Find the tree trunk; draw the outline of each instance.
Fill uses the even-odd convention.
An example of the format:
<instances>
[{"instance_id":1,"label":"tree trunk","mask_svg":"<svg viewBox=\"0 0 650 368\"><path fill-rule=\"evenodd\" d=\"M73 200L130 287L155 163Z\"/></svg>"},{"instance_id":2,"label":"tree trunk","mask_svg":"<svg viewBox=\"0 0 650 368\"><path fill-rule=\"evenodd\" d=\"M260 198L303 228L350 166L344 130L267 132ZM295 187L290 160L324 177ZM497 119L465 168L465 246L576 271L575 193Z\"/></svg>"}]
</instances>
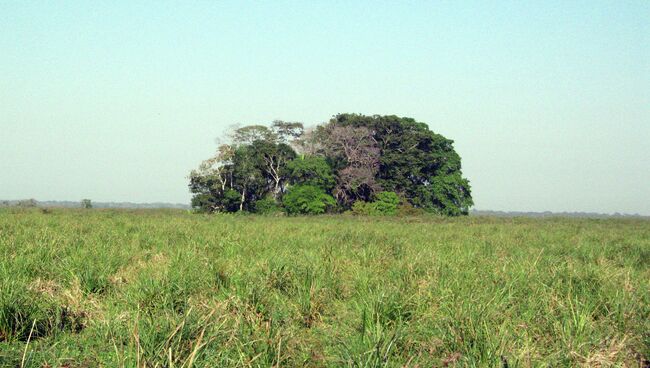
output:
<instances>
[{"instance_id":1,"label":"tree trunk","mask_svg":"<svg viewBox=\"0 0 650 368\"><path fill-rule=\"evenodd\" d=\"M243 206L245 199L245 189L242 190L240 205L239 208L240 213L242 210L243 212Z\"/></svg>"},{"instance_id":2,"label":"tree trunk","mask_svg":"<svg viewBox=\"0 0 650 368\"><path fill-rule=\"evenodd\" d=\"M275 186L273 196L275 201L276 200L277 202L279 191L280 193L280 179L278 178L274 178L275 182Z\"/></svg>"}]
</instances>

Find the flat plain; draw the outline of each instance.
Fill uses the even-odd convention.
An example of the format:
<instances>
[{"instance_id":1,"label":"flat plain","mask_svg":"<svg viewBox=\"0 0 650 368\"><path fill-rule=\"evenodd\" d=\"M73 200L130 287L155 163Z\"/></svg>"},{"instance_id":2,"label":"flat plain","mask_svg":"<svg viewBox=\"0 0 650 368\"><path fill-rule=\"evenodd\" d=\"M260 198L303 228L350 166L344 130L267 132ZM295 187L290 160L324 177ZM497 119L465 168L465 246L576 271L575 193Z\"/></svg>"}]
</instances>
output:
<instances>
[{"instance_id":1,"label":"flat plain","mask_svg":"<svg viewBox=\"0 0 650 368\"><path fill-rule=\"evenodd\" d=\"M650 221L641 219L543 219L472 217L455 218L421 217L408 218L335 216L279 217L192 214L173 210L130 210L0 209L0 367L29 367L320 367L565 366L647 366L650 354Z\"/></svg>"}]
</instances>

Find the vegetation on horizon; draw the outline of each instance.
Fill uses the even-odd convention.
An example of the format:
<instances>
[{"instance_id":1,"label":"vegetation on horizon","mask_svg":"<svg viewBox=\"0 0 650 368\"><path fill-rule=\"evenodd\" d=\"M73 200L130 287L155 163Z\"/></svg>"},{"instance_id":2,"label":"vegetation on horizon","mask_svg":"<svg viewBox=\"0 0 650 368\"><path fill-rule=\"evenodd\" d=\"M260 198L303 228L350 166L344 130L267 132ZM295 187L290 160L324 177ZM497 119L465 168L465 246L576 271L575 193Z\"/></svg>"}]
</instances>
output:
<instances>
[{"instance_id":1,"label":"vegetation on horizon","mask_svg":"<svg viewBox=\"0 0 650 368\"><path fill-rule=\"evenodd\" d=\"M363 214L395 214L394 208L384 213L380 197L382 193L399 198L399 203L408 213L414 209L450 216L467 215L472 202L469 181L462 177L460 156L455 152L452 141L429 130L428 126L413 119L394 116L367 116L355 114L338 114L327 123L306 131L301 123L274 122L271 127L256 125L240 127L232 132L229 143L220 145L215 156L203 162L198 169L191 172L189 188L193 194L192 207L203 212L264 212L285 210L288 214L317 214L350 210Z\"/></svg>"},{"instance_id":2,"label":"vegetation on horizon","mask_svg":"<svg viewBox=\"0 0 650 368\"><path fill-rule=\"evenodd\" d=\"M384 367L479 366L492 367L647 366L650 355L650 223L646 220L532 219L421 216L411 218L332 216L274 218L257 216L199 216L172 210L112 210L54 209L45 213L37 209L0 208L0 359L1 367Z\"/></svg>"}]
</instances>

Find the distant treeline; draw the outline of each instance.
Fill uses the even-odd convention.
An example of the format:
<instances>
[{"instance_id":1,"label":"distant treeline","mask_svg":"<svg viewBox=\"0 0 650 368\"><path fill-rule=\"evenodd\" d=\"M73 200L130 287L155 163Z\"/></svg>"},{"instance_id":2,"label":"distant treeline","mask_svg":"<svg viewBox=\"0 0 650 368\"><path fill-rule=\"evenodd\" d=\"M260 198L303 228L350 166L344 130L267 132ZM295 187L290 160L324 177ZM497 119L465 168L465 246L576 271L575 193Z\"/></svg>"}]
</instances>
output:
<instances>
[{"instance_id":1,"label":"distant treeline","mask_svg":"<svg viewBox=\"0 0 650 368\"><path fill-rule=\"evenodd\" d=\"M348 211L366 214L389 214L427 212L451 216L466 215L473 203L468 180L462 176L460 157L453 148L453 141L431 131L426 124L413 119L394 116L339 114L326 123L307 130L301 123L275 121L271 126L253 125L236 128L218 148L215 155L202 163L198 169L191 172L189 188L193 194L192 207L201 212L230 212L245 211L259 213L282 211L292 214L312 214Z\"/></svg>"},{"instance_id":2,"label":"distant treeline","mask_svg":"<svg viewBox=\"0 0 650 368\"><path fill-rule=\"evenodd\" d=\"M21 207L25 208L30 207L43 207L72 208L83 208L84 204L83 201L40 201L33 199L24 199L22 200L0 200L0 207ZM190 209L190 206L186 204L168 203L159 202L153 203L114 202L96 202L92 201L92 208L114 208L135 209L139 208L146 209L168 208L181 209Z\"/></svg>"},{"instance_id":3,"label":"distant treeline","mask_svg":"<svg viewBox=\"0 0 650 368\"><path fill-rule=\"evenodd\" d=\"M517 217L540 218L550 218L554 217L565 218L591 218L595 219L616 218L650 218L650 216L645 216L638 214L625 214L617 213L609 214L590 212L556 212L546 211L542 212L518 211L502 211L480 210L471 210L470 215L474 216L497 217Z\"/></svg>"}]
</instances>

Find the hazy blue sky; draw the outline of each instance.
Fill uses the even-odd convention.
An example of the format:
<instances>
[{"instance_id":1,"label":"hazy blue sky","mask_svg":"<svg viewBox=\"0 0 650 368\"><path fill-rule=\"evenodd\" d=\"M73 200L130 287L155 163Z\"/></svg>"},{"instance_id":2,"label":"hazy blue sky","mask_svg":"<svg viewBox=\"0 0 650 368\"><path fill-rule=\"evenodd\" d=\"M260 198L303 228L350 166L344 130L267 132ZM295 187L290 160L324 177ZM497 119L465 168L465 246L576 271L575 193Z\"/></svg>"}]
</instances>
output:
<instances>
[{"instance_id":1,"label":"hazy blue sky","mask_svg":"<svg viewBox=\"0 0 650 368\"><path fill-rule=\"evenodd\" d=\"M96 201L189 202L186 174L215 151L215 139L231 124L266 123L276 119L316 124L340 112L403 115L428 123L433 130L455 140L478 209L622 212L650 214L650 1L428 2L252 2L50 2L0 1L0 199L79 200L86 197Z\"/></svg>"}]
</instances>

